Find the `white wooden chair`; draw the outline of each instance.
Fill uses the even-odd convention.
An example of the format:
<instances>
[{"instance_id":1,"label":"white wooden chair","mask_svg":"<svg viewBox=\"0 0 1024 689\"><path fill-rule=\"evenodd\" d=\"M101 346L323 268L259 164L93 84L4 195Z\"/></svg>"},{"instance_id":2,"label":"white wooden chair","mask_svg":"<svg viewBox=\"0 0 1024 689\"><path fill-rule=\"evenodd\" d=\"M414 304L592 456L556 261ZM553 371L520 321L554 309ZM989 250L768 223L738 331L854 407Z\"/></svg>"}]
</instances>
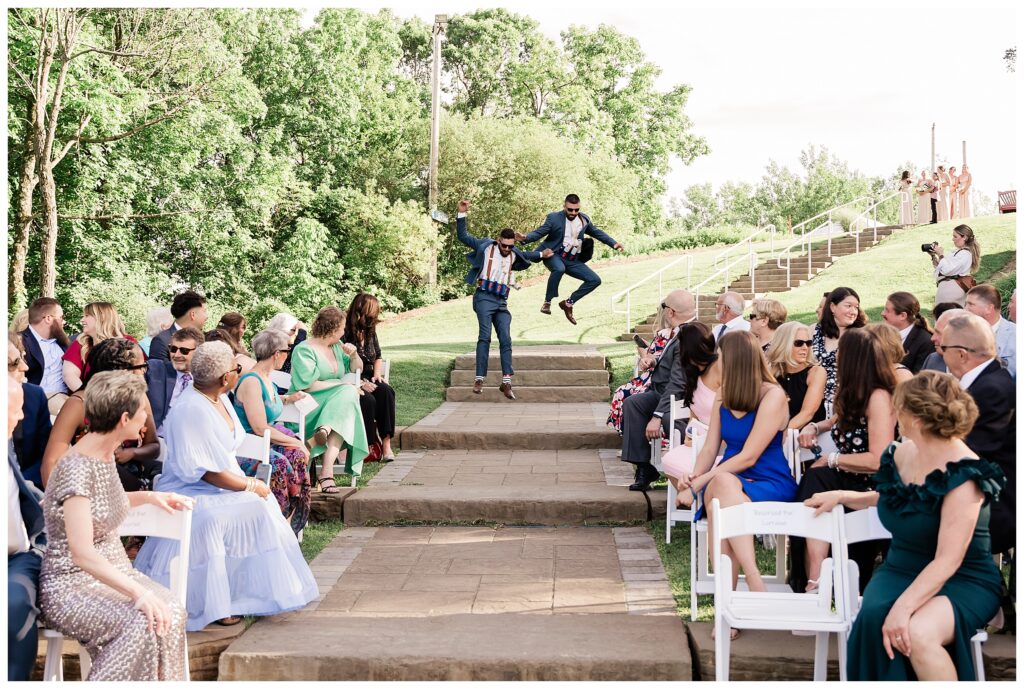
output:
<instances>
[{"instance_id":1,"label":"white wooden chair","mask_svg":"<svg viewBox=\"0 0 1024 689\"><path fill-rule=\"evenodd\" d=\"M841 545L842 506L815 518L814 510L799 503L765 502L744 503L723 509L715 498L711 507L716 526L713 541L716 565L715 580L715 648L716 682L729 680L730 628L815 632L814 681L826 680L829 635L847 633L850 625L847 604L845 549ZM756 534L772 534L781 537L792 535L831 542L837 563L834 569L831 557L823 562L818 591L811 593L792 593L733 591L731 585L733 563L729 557L721 554L722 539ZM839 644L840 678L846 680L846 647ZM835 611L831 610L835 588Z\"/></svg>"},{"instance_id":2,"label":"white wooden chair","mask_svg":"<svg viewBox=\"0 0 1024 689\"><path fill-rule=\"evenodd\" d=\"M277 420L284 423L293 423L297 425L297 434L300 441L305 443L306 439L306 434L305 427L306 417L314 410L318 408L318 404L312 396L307 396L294 402L290 403L284 405L282 413Z\"/></svg>"},{"instance_id":3,"label":"white wooden chair","mask_svg":"<svg viewBox=\"0 0 1024 689\"><path fill-rule=\"evenodd\" d=\"M668 485L666 511L666 526L665 541L667 545L671 543L672 530L676 523L689 521L691 534L691 554L694 547L694 537L693 518L698 506L694 504L690 509L679 508L676 504L678 493L672 480L670 478ZM704 437L707 432L707 426L691 416L688 407L686 413L689 419L688 428L692 429L691 438L691 449L695 460L703 445ZM671 445L670 450L677 446L681 443Z\"/></svg>"},{"instance_id":4,"label":"white wooden chair","mask_svg":"<svg viewBox=\"0 0 1024 689\"><path fill-rule=\"evenodd\" d=\"M289 390L291 386L291 374L280 370L273 370L271 373L271 380L277 387Z\"/></svg>"},{"instance_id":5,"label":"white wooden chair","mask_svg":"<svg viewBox=\"0 0 1024 689\"><path fill-rule=\"evenodd\" d=\"M876 506L860 510L855 510L845 514L841 521L843 548L847 548L850 544L878 540L891 540L891 534L880 521ZM859 593L859 568L856 562L849 560L847 555L848 574L847 579L847 608L849 612L851 627L862 604L862 597ZM987 632L981 628L971 639L973 659L977 681L986 681L983 661L983 644L988 638ZM847 632L839 633L839 644L844 648L847 641Z\"/></svg>"},{"instance_id":6,"label":"white wooden chair","mask_svg":"<svg viewBox=\"0 0 1024 689\"><path fill-rule=\"evenodd\" d=\"M382 359L382 377L385 383L390 383L390 374L391 364L390 360L386 359Z\"/></svg>"},{"instance_id":7,"label":"white wooden chair","mask_svg":"<svg viewBox=\"0 0 1024 689\"><path fill-rule=\"evenodd\" d=\"M268 427L262 436L249 433L245 434L242 442L234 453L238 459L257 459L262 466L257 470L257 476L263 480L269 485L270 475L272 468L270 460L271 431Z\"/></svg>"},{"instance_id":8,"label":"white wooden chair","mask_svg":"<svg viewBox=\"0 0 1024 689\"><path fill-rule=\"evenodd\" d=\"M170 562L170 590L182 607L186 607L186 600L192 516L191 510L175 510L171 515L155 505L139 505L131 510L118 529L118 536L134 536L159 537L180 541L178 553ZM64 638L61 633L51 629L41 628L41 633L47 644L43 677L44 681L63 681L62 647ZM79 645L79 656L82 680L87 679L91 666L91 660L85 648ZM189 679L188 651L187 642L183 644L185 680Z\"/></svg>"},{"instance_id":9,"label":"white wooden chair","mask_svg":"<svg viewBox=\"0 0 1024 689\"><path fill-rule=\"evenodd\" d=\"M670 449L682 443L681 431L676 428L676 422L689 418L689 410L682 400L677 400L673 394L670 398L669 421L669 436L666 440L661 438L649 441L651 446L651 464L662 474L661 457L664 449Z\"/></svg>"}]
</instances>

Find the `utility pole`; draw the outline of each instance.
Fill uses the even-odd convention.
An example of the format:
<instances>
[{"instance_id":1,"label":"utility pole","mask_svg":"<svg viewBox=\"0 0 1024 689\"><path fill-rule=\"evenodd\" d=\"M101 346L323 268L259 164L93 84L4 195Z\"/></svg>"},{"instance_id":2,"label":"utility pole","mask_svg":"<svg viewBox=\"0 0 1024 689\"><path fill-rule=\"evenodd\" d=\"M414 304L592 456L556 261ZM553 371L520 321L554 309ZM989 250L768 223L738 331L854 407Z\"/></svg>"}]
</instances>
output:
<instances>
[{"instance_id":1,"label":"utility pole","mask_svg":"<svg viewBox=\"0 0 1024 689\"><path fill-rule=\"evenodd\" d=\"M966 142L964 139L962 142L962 166L966 166L967 164L966 151Z\"/></svg>"},{"instance_id":2,"label":"utility pole","mask_svg":"<svg viewBox=\"0 0 1024 689\"><path fill-rule=\"evenodd\" d=\"M432 32L432 68L431 89L432 93L431 116L431 132L428 183L428 210L432 217L437 209L438 188L439 140L440 110L441 45L442 37L446 31L448 20L447 14L436 14ZM435 247L432 251L432 257L428 279L428 284L432 286L437 284L437 252Z\"/></svg>"},{"instance_id":3,"label":"utility pole","mask_svg":"<svg viewBox=\"0 0 1024 689\"><path fill-rule=\"evenodd\" d=\"M935 124L933 121L931 132L931 163L930 172L934 172L936 169L936 162L935 139Z\"/></svg>"}]
</instances>

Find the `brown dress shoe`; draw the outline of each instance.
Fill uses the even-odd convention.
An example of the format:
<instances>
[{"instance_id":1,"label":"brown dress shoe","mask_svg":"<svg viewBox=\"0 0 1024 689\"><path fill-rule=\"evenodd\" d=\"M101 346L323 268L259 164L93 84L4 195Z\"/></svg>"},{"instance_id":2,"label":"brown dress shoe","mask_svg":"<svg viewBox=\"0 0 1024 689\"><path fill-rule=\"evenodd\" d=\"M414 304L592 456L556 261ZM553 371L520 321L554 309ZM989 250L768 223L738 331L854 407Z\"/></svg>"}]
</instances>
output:
<instances>
[{"instance_id":1,"label":"brown dress shoe","mask_svg":"<svg viewBox=\"0 0 1024 689\"><path fill-rule=\"evenodd\" d=\"M578 324L573 315L573 307L564 300L559 302L558 306L563 310L568 321L574 325Z\"/></svg>"},{"instance_id":2,"label":"brown dress shoe","mask_svg":"<svg viewBox=\"0 0 1024 689\"><path fill-rule=\"evenodd\" d=\"M551 314L550 302L544 302L541 307L540 312L547 315Z\"/></svg>"},{"instance_id":3,"label":"brown dress shoe","mask_svg":"<svg viewBox=\"0 0 1024 689\"><path fill-rule=\"evenodd\" d=\"M516 398L513 392L511 383L503 382L499 387L500 392L507 398L510 400L515 400Z\"/></svg>"},{"instance_id":4,"label":"brown dress shoe","mask_svg":"<svg viewBox=\"0 0 1024 689\"><path fill-rule=\"evenodd\" d=\"M484 384L484 379L477 379L474 383L473 388L473 392L476 394L481 394Z\"/></svg>"}]
</instances>

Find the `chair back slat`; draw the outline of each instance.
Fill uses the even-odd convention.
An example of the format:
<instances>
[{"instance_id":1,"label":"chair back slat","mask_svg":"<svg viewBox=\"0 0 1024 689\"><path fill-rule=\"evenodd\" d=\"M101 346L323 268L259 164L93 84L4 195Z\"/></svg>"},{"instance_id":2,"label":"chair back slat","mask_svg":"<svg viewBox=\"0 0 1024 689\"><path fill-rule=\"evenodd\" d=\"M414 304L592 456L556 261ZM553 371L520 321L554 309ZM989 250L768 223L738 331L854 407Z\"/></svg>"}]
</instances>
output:
<instances>
[{"instance_id":1,"label":"chair back slat","mask_svg":"<svg viewBox=\"0 0 1024 689\"><path fill-rule=\"evenodd\" d=\"M168 538L179 542L178 552L172 559L170 565L170 591L184 607L186 600L192 517L192 510L176 510L171 514L154 505L146 504L132 508L118 528L118 536L138 536Z\"/></svg>"},{"instance_id":2,"label":"chair back slat","mask_svg":"<svg viewBox=\"0 0 1024 689\"><path fill-rule=\"evenodd\" d=\"M271 371L271 381L277 386L286 390L289 390L291 386L291 375L290 373L278 370Z\"/></svg>"},{"instance_id":3,"label":"chair back slat","mask_svg":"<svg viewBox=\"0 0 1024 689\"><path fill-rule=\"evenodd\" d=\"M789 535L833 542L835 538L834 530L836 526L831 512L815 517L813 508L807 507L800 503L774 502L751 502L724 509L722 513L722 521L716 527L716 531L720 531L722 539L748 534Z\"/></svg>"},{"instance_id":4,"label":"chair back slat","mask_svg":"<svg viewBox=\"0 0 1024 689\"><path fill-rule=\"evenodd\" d=\"M846 543L851 544L876 540L891 540L891 534L880 521L876 507L870 507L865 509L851 511L844 516L843 527Z\"/></svg>"},{"instance_id":5,"label":"chair back slat","mask_svg":"<svg viewBox=\"0 0 1024 689\"><path fill-rule=\"evenodd\" d=\"M242 442L236 450L234 455L239 458L254 459L258 460L262 463L269 463L270 457L270 430L268 427L262 436L246 433Z\"/></svg>"}]
</instances>

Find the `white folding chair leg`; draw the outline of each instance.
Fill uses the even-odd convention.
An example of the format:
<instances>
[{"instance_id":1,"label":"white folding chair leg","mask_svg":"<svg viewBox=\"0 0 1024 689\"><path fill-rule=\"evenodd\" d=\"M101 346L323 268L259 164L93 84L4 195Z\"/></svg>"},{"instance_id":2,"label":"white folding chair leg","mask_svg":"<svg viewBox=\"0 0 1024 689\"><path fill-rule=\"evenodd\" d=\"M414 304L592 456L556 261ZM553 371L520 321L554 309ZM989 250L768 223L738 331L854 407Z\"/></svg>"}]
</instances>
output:
<instances>
[{"instance_id":1,"label":"white folding chair leg","mask_svg":"<svg viewBox=\"0 0 1024 689\"><path fill-rule=\"evenodd\" d=\"M670 476L668 483L666 510L666 516L665 539L666 544L671 544L672 528L673 524L672 517L672 512L675 507L676 497L676 492L674 484Z\"/></svg>"},{"instance_id":2,"label":"white folding chair leg","mask_svg":"<svg viewBox=\"0 0 1024 689\"><path fill-rule=\"evenodd\" d=\"M80 675L82 680L86 680L91 669L91 659L87 651L80 645L79 648Z\"/></svg>"},{"instance_id":3,"label":"white folding chair leg","mask_svg":"<svg viewBox=\"0 0 1024 689\"><path fill-rule=\"evenodd\" d=\"M848 635L846 632L842 632L837 635L838 647L838 653L839 673L840 681L845 682L847 679L847 649Z\"/></svg>"},{"instance_id":4,"label":"white folding chair leg","mask_svg":"<svg viewBox=\"0 0 1024 689\"><path fill-rule=\"evenodd\" d=\"M716 614L714 623L715 629L715 638L714 642L715 648L716 681L728 681L729 677L729 654L731 651L729 635L729 627L725 620L724 616Z\"/></svg>"},{"instance_id":5,"label":"white folding chair leg","mask_svg":"<svg viewBox=\"0 0 1024 689\"><path fill-rule=\"evenodd\" d=\"M814 681L826 681L827 677L828 649L830 637L830 633L826 632L817 632L815 638Z\"/></svg>"},{"instance_id":6,"label":"white folding chair leg","mask_svg":"<svg viewBox=\"0 0 1024 689\"><path fill-rule=\"evenodd\" d=\"M697 531L692 521L689 526L690 536L690 541L689 545L690 551L690 587L691 609L691 622L697 622L697 595L696 590L697 572L697 568L700 564L697 559L698 553L697 541L698 537Z\"/></svg>"},{"instance_id":7,"label":"white folding chair leg","mask_svg":"<svg viewBox=\"0 0 1024 689\"><path fill-rule=\"evenodd\" d=\"M973 660L975 668L976 680L980 682L985 682L985 674L983 658L983 643L987 640L988 634L984 631L980 631L971 638Z\"/></svg>"},{"instance_id":8,"label":"white folding chair leg","mask_svg":"<svg viewBox=\"0 0 1024 689\"><path fill-rule=\"evenodd\" d=\"M47 644L47 648L44 667L44 681L63 681L63 667L62 656L63 636L53 631L47 630L44 634Z\"/></svg>"}]
</instances>

